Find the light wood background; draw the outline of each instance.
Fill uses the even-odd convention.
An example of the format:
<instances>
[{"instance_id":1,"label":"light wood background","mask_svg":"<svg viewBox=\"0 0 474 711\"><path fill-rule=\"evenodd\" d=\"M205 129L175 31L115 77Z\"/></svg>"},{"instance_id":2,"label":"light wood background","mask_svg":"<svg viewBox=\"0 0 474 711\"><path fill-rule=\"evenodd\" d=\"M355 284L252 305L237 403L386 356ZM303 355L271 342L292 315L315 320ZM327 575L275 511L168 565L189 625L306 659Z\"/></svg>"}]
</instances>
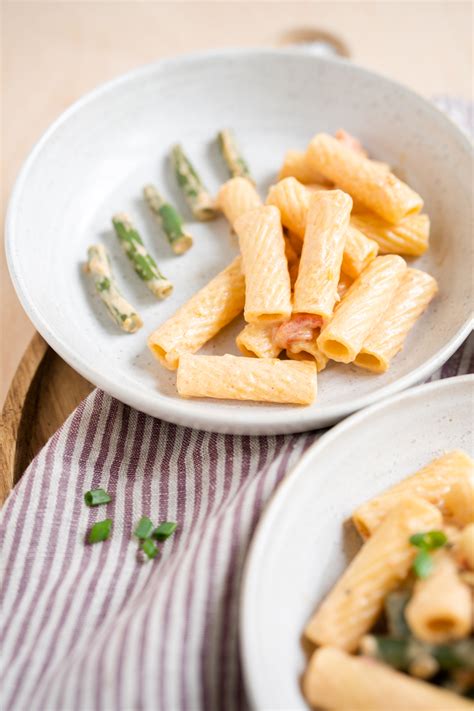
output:
<instances>
[{"instance_id":1,"label":"light wood background","mask_svg":"<svg viewBox=\"0 0 474 711\"><path fill-rule=\"evenodd\" d=\"M341 38L348 46L355 61L401 81L426 96L445 94L470 98L472 91L472 6L470 2L441 1L355 2L240 1L188 2L122 2L111 0L92 2L2 0L2 19L2 157L1 211L3 223L8 197L19 168L34 143L54 118L80 96L97 85L134 67L167 56L215 47L233 46L280 45L290 31L305 28L327 31ZM0 402L2 402L16 367L33 332L33 328L18 302L10 282L2 249L0 270L1 290L1 355Z\"/></svg>"}]
</instances>

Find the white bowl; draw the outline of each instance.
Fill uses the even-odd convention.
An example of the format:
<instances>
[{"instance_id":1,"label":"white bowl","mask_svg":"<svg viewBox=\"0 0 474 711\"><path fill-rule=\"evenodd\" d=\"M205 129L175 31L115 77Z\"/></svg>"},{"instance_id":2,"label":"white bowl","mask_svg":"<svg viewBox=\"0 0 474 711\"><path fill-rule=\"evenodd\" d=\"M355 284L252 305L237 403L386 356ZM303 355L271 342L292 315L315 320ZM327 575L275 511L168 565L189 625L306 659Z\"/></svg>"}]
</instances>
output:
<instances>
[{"instance_id":1,"label":"white bowl","mask_svg":"<svg viewBox=\"0 0 474 711\"><path fill-rule=\"evenodd\" d=\"M6 229L8 263L17 293L33 323L53 348L88 380L135 408L173 422L216 431L255 434L299 431L325 426L358 409L422 380L448 359L469 331L471 294L472 239L470 229L470 145L460 131L433 106L404 87L344 61L328 60L286 50L229 50L169 60L134 71L93 91L67 110L37 143L19 175L9 206ZM440 280L440 295L409 337L405 348L385 375L376 375L351 367L331 366L321 375L318 401L308 408L220 401L182 400L176 395L175 374L164 370L147 350L146 336L237 253L236 242L223 218L213 223L190 225L196 244L184 257L173 256L141 201L142 186L152 180L171 198L183 206L165 159L172 144L181 140L213 192L226 177L213 141L217 130L226 126L233 126L263 194L274 178L286 149L304 147L315 132L343 127L359 137L374 157L387 161L422 194L433 223L431 251L417 263ZM88 245L101 240L110 248L120 287L144 318L145 327L134 336L117 332L81 269ZM139 281L119 249L111 229L110 215L120 210L129 211L164 272L176 284L173 296L160 304ZM203 350L208 353L236 352L234 338L242 322L231 325Z\"/></svg>"},{"instance_id":2,"label":"white bowl","mask_svg":"<svg viewBox=\"0 0 474 711\"><path fill-rule=\"evenodd\" d=\"M358 505L401 480L446 450L460 448L472 454L473 446L472 404L474 395L474 376L469 375L430 383L395 396L347 419L325 435L311 447L277 490L261 519L247 559L241 599L241 649L247 690L253 707L259 711L303 711L308 708L300 691L300 680L306 661L301 642L303 628L318 604L340 576L360 543L357 534L344 524Z\"/></svg>"}]
</instances>

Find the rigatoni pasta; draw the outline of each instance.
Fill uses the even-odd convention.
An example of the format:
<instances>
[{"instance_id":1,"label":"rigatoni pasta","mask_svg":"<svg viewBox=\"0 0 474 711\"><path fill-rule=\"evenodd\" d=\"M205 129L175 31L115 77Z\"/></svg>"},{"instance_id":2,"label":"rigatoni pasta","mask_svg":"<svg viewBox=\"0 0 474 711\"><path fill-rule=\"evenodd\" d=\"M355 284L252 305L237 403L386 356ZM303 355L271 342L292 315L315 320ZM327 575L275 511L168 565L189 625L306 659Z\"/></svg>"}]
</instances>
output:
<instances>
[{"instance_id":1,"label":"rigatoni pasta","mask_svg":"<svg viewBox=\"0 0 474 711\"><path fill-rule=\"evenodd\" d=\"M367 337L386 309L399 285L407 265L401 257L394 255L390 255L376 258L361 274L352 285L342 300L329 323L323 328L317 342L320 349L325 355L334 360L345 363L351 363L360 351Z\"/></svg>"},{"instance_id":2,"label":"rigatoni pasta","mask_svg":"<svg viewBox=\"0 0 474 711\"><path fill-rule=\"evenodd\" d=\"M312 184L319 183L329 185L322 174L312 168L306 159L306 155L305 151L290 150L285 153L284 161L280 169L278 176L279 181L287 177L293 177L303 184Z\"/></svg>"},{"instance_id":3,"label":"rigatoni pasta","mask_svg":"<svg viewBox=\"0 0 474 711\"><path fill-rule=\"evenodd\" d=\"M370 209L392 223L397 223L408 215L420 212L423 206L423 200L418 194L389 171L381 170L379 166L373 165L371 161L330 135L321 133L315 136L310 143L307 152L307 160L313 169L320 172L326 177Z\"/></svg>"},{"instance_id":4,"label":"rigatoni pasta","mask_svg":"<svg viewBox=\"0 0 474 711\"><path fill-rule=\"evenodd\" d=\"M346 193L337 190L315 193L311 199L307 216L305 236L299 266L298 276L294 287L293 308L294 313L309 313L326 319L331 316L337 299L337 291L352 201Z\"/></svg>"},{"instance_id":5,"label":"rigatoni pasta","mask_svg":"<svg viewBox=\"0 0 474 711\"><path fill-rule=\"evenodd\" d=\"M369 238L377 243L381 254L392 253L410 256L420 256L425 253L429 245L430 221L428 215L424 214L409 215L396 224L389 223L374 213L363 212L351 216L351 224Z\"/></svg>"},{"instance_id":6,"label":"rigatoni pasta","mask_svg":"<svg viewBox=\"0 0 474 711\"><path fill-rule=\"evenodd\" d=\"M229 180L222 185L218 193L217 200L217 204L224 214L233 228L235 222L239 217L247 212L260 206L262 202L254 186L248 179L241 177L236 177Z\"/></svg>"},{"instance_id":7,"label":"rigatoni pasta","mask_svg":"<svg viewBox=\"0 0 474 711\"><path fill-rule=\"evenodd\" d=\"M238 335L236 339L236 344L243 355L248 357L269 358L277 358L282 350L280 346L274 341L273 334L275 327L273 324L258 324L248 323Z\"/></svg>"},{"instance_id":8,"label":"rigatoni pasta","mask_svg":"<svg viewBox=\"0 0 474 711\"><path fill-rule=\"evenodd\" d=\"M183 397L209 397L221 399L255 400L265 402L283 403L307 405L315 401L317 390L317 371L314 362L306 361L286 361L270 358L246 358L229 355L219 356L200 356L187 354L181 357L178 369L177 380L178 393Z\"/></svg>"},{"instance_id":9,"label":"rigatoni pasta","mask_svg":"<svg viewBox=\"0 0 474 711\"><path fill-rule=\"evenodd\" d=\"M178 310L171 318L166 321L149 336L148 341L149 348L158 360L167 368L173 370L177 368L180 356L184 353L194 353L236 317L244 309L245 295L245 283L243 275L241 258L237 257L232 263L215 277Z\"/></svg>"},{"instance_id":10,"label":"rigatoni pasta","mask_svg":"<svg viewBox=\"0 0 474 711\"><path fill-rule=\"evenodd\" d=\"M425 272L414 269L407 269L387 308L364 342L360 351L354 359L354 364L377 373L384 372L388 369L391 359L400 351L409 332L437 292L438 288L435 279Z\"/></svg>"},{"instance_id":11,"label":"rigatoni pasta","mask_svg":"<svg viewBox=\"0 0 474 711\"><path fill-rule=\"evenodd\" d=\"M453 487L459 483L469 485L474 475L474 464L471 458L464 452L460 450L453 450L437 458L409 477L358 507L353 516L354 523L359 532L364 538L372 535L391 509L398 505L401 500L411 496L415 496L423 498L441 509L444 514L450 516L453 512L446 508L446 498Z\"/></svg>"},{"instance_id":12,"label":"rigatoni pasta","mask_svg":"<svg viewBox=\"0 0 474 711\"><path fill-rule=\"evenodd\" d=\"M247 212L236 220L234 227L239 238L245 282L245 298L244 319L250 323L264 323L280 321L291 316L291 287L279 210L273 206L264 206Z\"/></svg>"},{"instance_id":13,"label":"rigatoni pasta","mask_svg":"<svg viewBox=\"0 0 474 711\"><path fill-rule=\"evenodd\" d=\"M437 509L419 497L402 500L397 507L393 509L374 534L364 545L311 619L305 629L305 635L316 644L333 646L350 651L354 651L365 633L370 629L382 609L385 596L405 578L414 559L416 552L409 543L409 536L421 530L429 530L441 526L442 517Z\"/></svg>"}]
</instances>

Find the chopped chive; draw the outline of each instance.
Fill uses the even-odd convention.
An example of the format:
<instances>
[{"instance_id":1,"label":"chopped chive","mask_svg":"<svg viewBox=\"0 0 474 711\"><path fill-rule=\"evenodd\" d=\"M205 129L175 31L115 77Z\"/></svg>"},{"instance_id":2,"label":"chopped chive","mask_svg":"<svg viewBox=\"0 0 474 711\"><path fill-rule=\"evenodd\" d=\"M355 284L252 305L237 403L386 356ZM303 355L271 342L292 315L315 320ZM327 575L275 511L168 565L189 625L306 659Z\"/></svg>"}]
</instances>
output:
<instances>
[{"instance_id":1,"label":"chopped chive","mask_svg":"<svg viewBox=\"0 0 474 711\"><path fill-rule=\"evenodd\" d=\"M158 553L158 549L154 542L150 538L146 538L148 539L144 540L141 546L141 550L148 556L148 558L152 559L156 557Z\"/></svg>"},{"instance_id":2,"label":"chopped chive","mask_svg":"<svg viewBox=\"0 0 474 711\"><path fill-rule=\"evenodd\" d=\"M152 533L154 528L154 524L152 522L147 516L143 516L138 523L134 532L139 539L144 540L150 537Z\"/></svg>"},{"instance_id":3,"label":"chopped chive","mask_svg":"<svg viewBox=\"0 0 474 711\"><path fill-rule=\"evenodd\" d=\"M432 557L426 549L422 548L417 554L413 563L413 569L417 577L422 579L426 579L432 571L433 566L433 562Z\"/></svg>"},{"instance_id":4,"label":"chopped chive","mask_svg":"<svg viewBox=\"0 0 474 711\"><path fill-rule=\"evenodd\" d=\"M447 537L443 531L435 530L423 533L417 533L411 536L409 540L412 545L424 550L429 551L434 550L443 546L447 543Z\"/></svg>"},{"instance_id":5,"label":"chopped chive","mask_svg":"<svg viewBox=\"0 0 474 711\"><path fill-rule=\"evenodd\" d=\"M153 531L152 536L158 540L161 541L165 540L171 536L177 528L178 524L174 522L163 522Z\"/></svg>"},{"instance_id":6,"label":"chopped chive","mask_svg":"<svg viewBox=\"0 0 474 711\"><path fill-rule=\"evenodd\" d=\"M89 506L95 506L108 503L111 501L111 497L102 487L97 489L91 490L85 493L84 497L85 503Z\"/></svg>"},{"instance_id":7,"label":"chopped chive","mask_svg":"<svg viewBox=\"0 0 474 711\"><path fill-rule=\"evenodd\" d=\"M105 520L95 523L90 530L88 536L87 541L91 544L107 540L110 535L112 527L112 519L105 519Z\"/></svg>"}]
</instances>

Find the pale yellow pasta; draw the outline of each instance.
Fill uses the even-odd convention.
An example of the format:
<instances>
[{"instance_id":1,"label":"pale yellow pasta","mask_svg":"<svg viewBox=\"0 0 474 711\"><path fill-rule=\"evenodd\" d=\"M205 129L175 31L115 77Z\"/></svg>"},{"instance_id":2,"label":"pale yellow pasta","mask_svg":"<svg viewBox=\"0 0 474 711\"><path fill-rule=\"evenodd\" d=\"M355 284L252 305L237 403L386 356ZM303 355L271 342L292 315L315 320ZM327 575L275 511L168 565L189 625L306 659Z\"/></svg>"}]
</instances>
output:
<instances>
[{"instance_id":1,"label":"pale yellow pasta","mask_svg":"<svg viewBox=\"0 0 474 711\"><path fill-rule=\"evenodd\" d=\"M425 272L414 269L407 269L401 280L400 284L385 312L368 336L353 363L358 366L377 373L385 372L388 368L391 360L402 348L405 340L410 330L437 292L437 283L435 279Z\"/></svg>"},{"instance_id":2,"label":"pale yellow pasta","mask_svg":"<svg viewBox=\"0 0 474 711\"><path fill-rule=\"evenodd\" d=\"M284 161L279 172L278 177L279 181L287 177L293 177L303 184L312 184L316 183L327 184L325 178L311 167L306 159L306 155L305 151L290 150L285 153Z\"/></svg>"},{"instance_id":3,"label":"pale yellow pasta","mask_svg":"<svg viewBox=\"0 0 474 711\"><path fill-rule=\"evenodd\" d=\"M326 356L334 360L345 363L352 362L361 349L366 339L373 328L387 308L397 288L406 269L406 262L400 257L393 254L375 258L353 283L336 309L332 318L323 328L317 342L320 349Z\"/></svg>"},{"instance_id":4,"label":"pale yellow pasta","mask_svg":"<svg viewBox=\"0 0 474 711\"><path fill-rule=\"evenodd\" d=\"M293 306L293 313L306 313L327 318L331 316L337 299L337 291L352 202L351 198L345 193L339 190L318 192L311 197L306 223L306 229L297 278L294 289Z\"/></svg>"},{"instance_id":5,"label":"pale yellow pasta","mask_svg":"<svg viewBox=\"0 0 474 711\"><path fill-rule=\"evenodd\" d=\"M289 318L291 311L291 287L279 209L273 206L262 206L246 213L236 220L234 227L239 238L245 281L245 298L244 319L250 323L260 323L280 321Z\"/></svg>"},{"instance_id":6,"label":"pale yellow pasta","mask_svg":"<svg viewBox=\"0 0 474 711\"><path fill-rule=\"evenodd\" d=\"M439 508L442 512L446 513L445 501L448 493L456 483L470 482L472 480L474 463L468 455L460 450L453 450L432 461L417 472L363 504L355 511L352 518L355 525L361 535L366 538L375 531L387 515L402 499L412 496L421 497Z\"/></svg>"},{"instance_id":7,"label":"pale yellow pasta","mask_svg":"<svg viewBox=\"0 0 474 711\"><path fill-rule=\"evenodd\" d=\"M456 564L454 560L446 550L442 550L432 555L433 568L428 577L424 579L417 580L413 593L405 609L405 617L413 635L422 640L433 644L446 642L468 636L472 628L472 603L470 590L468 586L460 580Z\"/></svg>"},{"instance_id":8,"label":"pale yellow pasta","mask_svg":"<svg viewBox=\"0 0 474 711\"><path fill-rule=\"evenodd\" d=\"M217 204L224 214L233 228L236 220L245 213L262 205L261 199L252 183L248 179L241 177L236 177L229 180L222 185L217 196Z\"/></svg>"},{"instance_id":9,"label":"pale yellow pasta","mask_svg":"<svg viewBox=\"0 0 474 711\"><path fill-rule=\"evenodd\" d=\"M290 243L293 250L299 259L301 255L303 242L301 238L295 233L290 230L287 230L286 235L286 240Z\"/></svg>"},{"instance_id":10,"label":"pale yellow pasta","mask_svg":"<svg viewBox=\"0 0 474 711\"><path fill-rule=\"evenodd\" d=\"M444 509L445 515L453 523L459 526L465 526L470 523L474 522L474 468L471 468L471 476L459 477L452 485L450 491L446 494L444 502Z\"/></svg>"},{"instance_id":11,"label":"pale yellow pasta","mask_svg":"<svg viewBox=\"0 0 474 711\"><path fill-rule=\"evenodd\" d=\"M280 211L282 224L302 240L305 232L307 215L311 196L314 193L293 177L288 177L271 186L268 193L266 203L277 207Z\"/></svg>"},{"instance_id":12,"label":"pale yellow pasta","mask_svg":"<svg viewBox=\"0 0 474 711\"><path fill-rule=\"evenodd\" d=\"M314 652L303 679L303 692L310 705L316 708L340 711L472 711L472 703L456 694L424 681L418 680L365 656L353 656L333 647L325 647Z\"/></svg>"},{"instance_id":13,"label":"pale yellow pasta","mask_svg":"<svg viewBox=\"0 0 474 711\"><path fill-rule=\"evenodd\" d=\"M289 238L285 236L285 255L287 259L288 265L290 266L295 263L299 262L301 252L298 253L295 249L292 242Z\"/></svg>"},{"instance_id":14,"label":"pale yellow pasta","mask_svg":"<svg viewBox=\"0 0 474 711\"><path fill-rule=\"evenodd\" d=\"M468 566L470 570L474 571L474 522L464 527L457 544L457 549L462 562Z\"/></svg>"},{"instance_id":15,"label":"pale yellow pasta","mask_svg":"<svg viewBox=\"0 0 474 711\"><path fill-rule=\"evenodd\" d=\"M347 292L354 280L343 272L341 272L340 278L338 286L338 297L340 301Z\"/></svg>"},{"instance_id":16,"label":"pale yellow pasta","mask_svg":"<svg viewBox=\"0 0 474 711\"><path fill-rule=\"evenodd\" d=\"M287 347L287 354L289 358L299 360L304 360L312 358L314 359L318 372L321 372L326 366L329 360L319 349L316 343L316 337L311 341L307 341L303 340L299 341L294 341Z\"/></svg>"},{"instance_id":17,"label":"pale yellow pasta","mask_svg":"<svg viewBox=\"0 0 474 711\"><path fill-rule=\"evenodd\" d=\"M442 519L439 510L421 498L414 497L402 501L386 518L372 536L362 547L311 619L305 630L306 636L315 644L335 646L348 651L355 651L362 637L372 626L382 610L385 596L405 579L416 554L416 548L409 543L410 536L416 532L436 529L441 525Z\"/></svg>"},{"instance_id":18,"label":"pale yellow pasta","mask_svg":"<svg viewBox=\"0 0 474 711\"><path fill-rule=\"evenodd\" d=\"M349 224L347 231L346 240L342 263L342 271L349 276L354 279L376 258L379 250L377 243L373 240L369 238L351 224Z\"/></svg>"},{"instance_id":19,"label":"pale yellow pasta","mask_svg":"<svg viewBox=\"0 0 474 711\"><path fill-rule=\"evenodd\" d=\"M208 397L222 399L245 400L306 405L310 404L315 400L317 392L317 371L314 362L306 361L287 361L270 358L248 358L229 355L215 356L186 355L181 357L178 369L177 380L178 393L183 397Z\"/></svg>"},{"instance_id":20,"label":"pale yellow pasta","mask_svg":"<svg viewBox=\"0 0 474 711\"><path fill-rule=\"evenodd\" d=\"M277 358L282 349L274 343L272 337L275 327L273 324L252 324L248 323L238 335L236 339L236 343L240 351L247 357L270 358Z\"/></svg>"},{"instance_id":21,"label":"pale yellow pasta","mask_svg":"<svg viewBox=\"0 0 474 711\"><path fill-rule=\"evenodd\" d=\"M293 240L295 236L304 239L307 218L310 202L312 195L321 193L325 194L328 190L313 189L304 185L294 178L289 177L270 187L267 198L267 204L272 204L279 208L283 225L289 230ZM343 255L342 270L352 278L356 278L363 269L376 257L378 250L378 244L367 237L357 229L349 225Z\"/></svg>"},{"instance_id":22,"label":"pale yellow pasta","mask_svg":"<svg viewBox=\"0 0 474 711\"><path fill-rule=\"evenodd\" d=\"M237 257L233 262L179 308L177 312L154 331L148 338L149 347L157 359L167 368L173 370L177 368L180 356L184 353L194 353L231 321L243 310L245 298L245 283L242 271L241 257Z\"/></svg>"},{"instance_id":23,"label":"pale yellow pasta","mask_svg":"<svg viewBox=\"0 0 474 711\"><path fill-rule=\"evenodd\" d=\"M429 245L430 221L428 215L424 214L409 215L396 224L389 223L381 217L373 213L362 212L351 216L351 224L372 240L378 244L380 253L392 253L410 256L420 256L425 253Z\"/></svg>"},{"instance_id":24,"label":"pale yellow pasta","mask_svg":"<svg viewBox=\"0 0 474 711\"><path fill-rule=\"evenodd\" d=\"M340 141L327 134L322 133L315 136L309 144L307 155L309 165L368 207L372 211L380 215L390 222L397 223L408 215L420 212L423 205L423 199L407 185L398 179L394 174L379 167Z\"/></svg>"}]
</instances>

